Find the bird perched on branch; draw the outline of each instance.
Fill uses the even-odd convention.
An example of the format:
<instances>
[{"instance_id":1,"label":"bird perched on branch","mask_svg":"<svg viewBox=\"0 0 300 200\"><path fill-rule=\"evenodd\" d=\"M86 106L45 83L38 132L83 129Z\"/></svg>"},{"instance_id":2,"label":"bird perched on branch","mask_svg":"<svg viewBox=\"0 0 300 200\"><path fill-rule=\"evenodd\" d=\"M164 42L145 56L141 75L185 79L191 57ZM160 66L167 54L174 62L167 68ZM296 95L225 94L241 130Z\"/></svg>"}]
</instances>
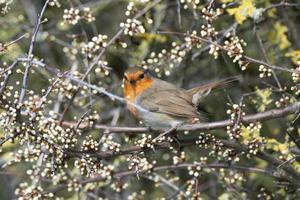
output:
<instances>
[{"instance_id":1,"label":"bird perched on branch","mask_svg":"<svg viewBox=\"0 0 300 200\"><path fill-rule=\"evenodd\" d=\"M146 125L152 127L150 128L165 129L172 128L184 123L192 123L198 121L203 122L205 119L205 113L198 108L199 101L205 96L214 88L225 85L233 81L237 80L237 78L233 77L198 86L194 88L187 90L178 87L170 83L153 77L148 71L141 68L133 67L127 70L124 74L123 85L124 83L123 91L129 111L137 118L143 121Z\"/></svg>"}]
</instances>

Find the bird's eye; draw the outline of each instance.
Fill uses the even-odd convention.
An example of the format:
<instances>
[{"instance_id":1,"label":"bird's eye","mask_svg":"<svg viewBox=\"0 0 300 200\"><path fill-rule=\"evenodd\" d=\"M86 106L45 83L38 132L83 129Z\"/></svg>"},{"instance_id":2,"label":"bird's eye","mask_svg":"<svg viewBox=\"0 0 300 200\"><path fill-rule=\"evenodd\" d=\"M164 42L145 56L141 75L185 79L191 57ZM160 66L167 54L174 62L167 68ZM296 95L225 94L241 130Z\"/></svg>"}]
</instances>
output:
<instances>
[{"instance_id":1,"label":"bird's eye","mask_svg":"<svg viewBox=\"0 0 300 200\"><path fill-rule=\"evenodd\" d=\"M142 79L144 78L144 73L140 75L139 78Z\"/></svg>"}]
</instances>

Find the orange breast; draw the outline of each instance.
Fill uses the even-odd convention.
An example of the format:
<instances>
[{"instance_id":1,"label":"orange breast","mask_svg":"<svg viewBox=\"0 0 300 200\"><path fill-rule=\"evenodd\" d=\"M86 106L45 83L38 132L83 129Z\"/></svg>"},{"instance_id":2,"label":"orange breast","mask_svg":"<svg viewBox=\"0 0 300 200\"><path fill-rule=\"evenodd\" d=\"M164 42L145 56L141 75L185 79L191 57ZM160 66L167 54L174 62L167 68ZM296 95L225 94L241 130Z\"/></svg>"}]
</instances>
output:
<instances>
[{"instance_id":1,"label":"orange breast","mask_svg":"<svg viewBox=\"0 0 300 200\"><path fill-rule=\"evenodd\" d=\"M141 80L140 80L134 84L130 84L129 82L125 81L123 90L124 96L127 102L129 102L132 104L134 104L136 100L141 94L143 92L149 88L152 84L153 80L149 77L148 77ZM127 106L129 110L134 116L138 118L138 113L136 107L132 105L128 104L127 105Z\"/></svg>"}]
</instances>

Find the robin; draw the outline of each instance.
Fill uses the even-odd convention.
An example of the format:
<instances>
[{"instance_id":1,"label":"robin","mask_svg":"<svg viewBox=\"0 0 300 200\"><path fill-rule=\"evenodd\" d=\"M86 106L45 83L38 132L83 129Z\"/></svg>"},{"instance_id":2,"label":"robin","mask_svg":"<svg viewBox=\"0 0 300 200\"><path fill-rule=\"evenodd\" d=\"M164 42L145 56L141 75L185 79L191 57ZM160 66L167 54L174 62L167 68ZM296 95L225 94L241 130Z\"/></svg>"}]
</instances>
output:
<instances>
[{"instance_id":1,"label":"robin","mask_svg":"<svg viewBox=\"0 0 300 200\"><path fill-rule=\"evenodd\" d=\"M156 129L167 129L172 128L184 123L191 123L197 121L205 121L205 113L197 109L200 100L209 93L212 89L236 80L236 78L230 78L201 85L191 89L187 90L178 87L170 83L153 77L148 71L141 68L132 67L125 71L124 75L123 84L124 84L123 91L129 111L137 118L143 121L146 125Z\"/></svg>"}]
</instances>

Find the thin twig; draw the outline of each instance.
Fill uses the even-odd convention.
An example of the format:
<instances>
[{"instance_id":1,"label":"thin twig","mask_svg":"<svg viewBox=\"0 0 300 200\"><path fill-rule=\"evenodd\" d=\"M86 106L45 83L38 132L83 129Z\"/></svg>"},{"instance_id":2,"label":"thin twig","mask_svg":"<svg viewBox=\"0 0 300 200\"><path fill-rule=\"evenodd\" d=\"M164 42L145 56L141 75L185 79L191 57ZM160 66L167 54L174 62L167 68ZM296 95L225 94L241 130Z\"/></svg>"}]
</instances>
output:
<instances>
[{"instance_id":1,"label":"thin twig","mask_svg":"<svg viewBox=\"0 0 300 200\"><path fill-rule=\"evenodd\" d=\"M285 1L287 0L284 0L279 3L277 4L272 4L265 8L264 11L264 12L274 8L283 7L299 7L300 5L300 3L289 3Z\"/></svg>"},{"instance_id":2,"label":"thin twig","mask_svg":"<svg viewBox=\"0 0 300 200\"><path fill-rule=\"evenodd\" d=\"M16 60L15 60L3 73L8 72L4 75L4 79L1 85L0 92L1 97L2 95L2 94L4 91L9 81L9 79L12 74L13 73L9 70L11 70L17 65L18 61ZM0 75L2 75L2 73L1 73Z\"/></svg>"},{"instance_id":3,"label":"thin twig","mask_svg":"<svg viewBox=\"0 0 300 200\"><path fill-rule=\"evenodd\" d=\"M155 177L157 177L159 181L173 189L178 193L182 192L185 198L188 199L188 197L185 193L184 195L184 191L182 190L177 186L165 178L159 174L155 172L153 173ZM154 180L155 182L155 179Z\"/></svg>"},{"instance_id":4,"label":"thin twig","mask_svg":"<svg viewBox=\"0 0 300 200\"><path fill-rule=\"evenodd\" d=\"M284 71L292 73L297 73L297 71L291 69L285 68L270 64L266 63L266 62L255 59L248 56L243 55L242 58L243 58L249 62L255 63L257 64L264 65L272 69L277 70ZM214 45L222 50L227 52L232 50L230 50L225 48L221 45L218 43L201 37L197 36L190 35L192 36L189 36L195 39L199 39L197 40L208 43ZM172 34L181 36L185 36L187 34L178 32L163 31L159 31L158 33L163 34Z\"/></svg>"},{"instance_id":5,"label":"thin twig","mask_svg":"<svg viewBox=\"0 0 300 200\"><path fill-rule=\"evenodd\" d=\"M153 139L153 141L157 141L160 137L161 138L166 135L174 132L177 130L177 127L171 127L171 128L157 136L157 137Z\"/></svg>"},{"instance_id":6,"label":"thin twig","mask_svg":"<svg viewBox=\"0 0 300 200\"><path fill-rule=\"evenodd\" d=\"M1 49L0 47L0 52L7 49L7 48L20 40L24 38L27 34L24 34L18 37L18 38L3 45Z\"/></svg>"},{"instance_id":7,"label":"thin twig","mask_svg":"<svg viewBox=\"0 0 300 200\"><path fill-rule=\"evenodd\" d=\"M102 50L98 55L95 60L89 67L85 73L82 77L81 80L84 80L94 67L95 66L96 66L99 61L104 54L107 48L112 44L120 37L123 32L125 28L121 28L107 43L106 47L102 49ZM150 4L140 11L132 18L135 19L136 19L142 16L146 13L161 1L162 0L155 0Z\"/></svg>"},{"instance_id":8,"label":"thin twig","mask_svg":"<svg viewBox=\"0 0 300 200\"><path fill-rule=\"evenodd\" d=\"M279 168L280 168L284 165L292 162L298 157L300 156L295 156L293 157L292 158L287 160L281 164L276 167Z\"/></svg>"},{"instance_id":9,"label":"thin twig","mask_svg":"<svg viewBox=\"0 0 300 200\"><path fill-rule=\"evenodd\" d=\"M30 44L27 59L28 57L28 62L25 68L24 76L23 79L22 83L22 87L19 99L19 103L23 103L22 102L25 96L26 90L27 81L29 73L29 69L30 69L32 63L33 57L32 55L35 42L37 34L42 23L42 19L48 5L49 1L50 0L46 0L46 1L41 11L40 15L37 20L36 24L33 30Z\"/></svg>"},{"instance_id":10,"label":"thin twig","mask_svg":"<svg viewBox=\"0 0 300 200\"><path fill-rule=\"evenodd\" d=\"M263 54L265 62L266 61L269 65L270 63L270 62L267 56L267 54L263 44L262 40L258 31L257 29L255 32L255 34L259 43L259 45ZM275 72L274 71L273 69L271 72L276 82L279 89L282 90L282 87L280 82Z\"/></svg>"}]
</instances>

